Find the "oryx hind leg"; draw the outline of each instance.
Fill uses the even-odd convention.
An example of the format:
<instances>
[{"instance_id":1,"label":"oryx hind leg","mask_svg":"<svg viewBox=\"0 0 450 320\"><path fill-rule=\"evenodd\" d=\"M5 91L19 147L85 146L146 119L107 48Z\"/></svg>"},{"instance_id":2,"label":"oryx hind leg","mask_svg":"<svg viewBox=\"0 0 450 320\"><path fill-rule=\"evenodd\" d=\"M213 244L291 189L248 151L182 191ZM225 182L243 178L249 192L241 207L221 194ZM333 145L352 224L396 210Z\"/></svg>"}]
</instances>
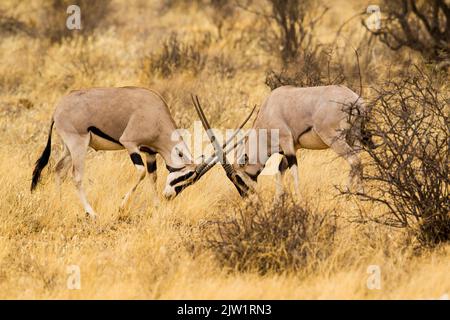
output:
<instances>
[{"instance_id":1,"label":"oryx hind leg","mask_svg":"<svg viewBox=\"0 0 450 320\"><path fill-rule=\"evenodd\" d=\"M119 208L121 211L125 209L128 203L131 196L145 177L146 171L140 152L139 148L136 143L125 141L121 139L120 141L122 145L126 148L133 163L138 172L138 177L137 181L131 189L127 193L124 197L122 202Z\"/></svg>"},{"instance_id":2,"label":"oryx hind leg","mask_svg":"<svg viewBox=\"0 0 450 320\"><path fill-rule=\"evenodd\" d=\"M87 215L92 218L96 218L96 213L88 202L87 197L82 184L84 172L84 168L85 158L90 139L89 134L80 135L76 134L62 134L61 136L66 146L69 151L72 162L73 180L75 185L81 202Z\"/></svg>"},{"instance_id":3,"label":"oryx hind leg","mask_svg":"<svg viewBox=\"0 0 450 320\"><path fill-rule=\"evenodd\" d=\"M67 169L71 159L69 150L65 143L63 143L63 152L60 158L59 158L55 167L56 180L58 188L60 191L61 183L66 174L66 169Z\"/></svg>"},{"instance_id":4,"label":"oryx hind leg","mask_svg":"<svg viewBox=\"0 0 450 320\"><path fill-rule=\"evenodd\" d=\"M344 136L333 136L329 135L328 137L321 137L330 147L334 151L348 162L350 166L349 181L348 179L347 188L350 190L355 190L358 192L363 192L362 175L363 170L361 161L357 151L348 144Z\"/></svg>"},{"instance_id":5,"label":"oryx hind leg","mask_svg":"<svg viewBox=\"0 0 450 320\"><path fill-rule=\"evenodd\" d=\"M283 186L282 177L287 169L289 169L293 178L294 182L294 186L295 194L300 197L299 185L298 166L296 155L296 151L293 136L289 133L285 133L287 134L280 133L280 148L283 154L283 158L280 163L279 170L281 174L277 179L279 182L276 184L279 186ZM280 192L277 193L280 194Z\"/></svg>"}]
</instances>

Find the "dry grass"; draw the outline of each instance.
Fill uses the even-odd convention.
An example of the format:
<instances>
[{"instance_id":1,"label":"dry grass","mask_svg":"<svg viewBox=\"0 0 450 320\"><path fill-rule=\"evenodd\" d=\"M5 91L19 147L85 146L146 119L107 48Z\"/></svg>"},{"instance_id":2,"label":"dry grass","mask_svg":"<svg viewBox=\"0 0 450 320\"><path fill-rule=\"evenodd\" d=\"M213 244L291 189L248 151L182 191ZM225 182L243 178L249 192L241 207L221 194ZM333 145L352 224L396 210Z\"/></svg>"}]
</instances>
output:
<instances>
[{"instance_id":1,"label":"dry grass","mask_svg":"<svg viewBox=\"0 0 450 320\"><path fill-rule=\"evenodd\" d=\"M195 117L188 99L191 91L203 98L208 115L216 126L226 127L235 126L253 103L260 103L269 90L264 84L267 68L276 66L275 59L262 50L252 32L258 32L250 14L241 12L231 30L225 22L218 39L217 28L205 12L190 6L180 11L174 8L161 15L160 4L137 0L131 3L117 0L112 2L110 16L104 19L101 27L85 37L78 36L56 43L22 33L3 35L0 41L0 128L2 136L0 154L0 299L51 298L250 299L329 299L336 298L389 299L412 298L436 299L450 292L448 269L450 247L443 245L432 250L419 250L406 232L370 223L361 225L350 222L364 205L367 212L380 210L354 199L342 199L334 186L346 184L348 167L330 151L303 151L299 153L300 185L303 199L318 212L334 212L338 215L336 232L332 251L314 267L287 272L232 272L222 267L211 251L205 248L204 221L226 219L234 213L233 208L223 209L226 201L239 202L239 196L220 168L214 168L197 184L187 189L176 199L153 208L146 181L139 189L128 211L120 214L117 209L135 173L130 161L123 152L90 152L87 160L85 184L90 200L100 217L95 223L85 219L70 179L63 183L61 191L57 190L50 170L45 170L42 184L34 194L29 193L32 166L42 149L55 103L67 91L82 87L139 85L157 89L167 98L176 122L182 127L189 127ZM198 39L206 32L212 33L213 42L201 52L207 56L206 67L195 76L190 72L177 71L168 79L152 75L141 68L144 60L161 49L162 40L175 31L186 41ZM369 3L362 1L330 2L330 13L318 30L322 41L327 41L342 22ZM25 4L15 5L16 1L1 1L0 11L31 25L39 19ZM380 290L369 290L366 285L368 265L380 265L382 281ZM68 290L66 267L77 264L81 271L81 290ZM271 202L273 177L267 176L261 179L260 191L264 201ZM224 77L213 66L216 56L234 66L232 76ZM158 189L162 189L167 172L159 158ZM357 21L347 33L362 38L363 28ZM59 150L56 143L52 152L53 166ZM378 71L382 74L385 63L379 62ZM35 1L31 8L39 8L39 1Z\"/></svg>"}]
</instances>

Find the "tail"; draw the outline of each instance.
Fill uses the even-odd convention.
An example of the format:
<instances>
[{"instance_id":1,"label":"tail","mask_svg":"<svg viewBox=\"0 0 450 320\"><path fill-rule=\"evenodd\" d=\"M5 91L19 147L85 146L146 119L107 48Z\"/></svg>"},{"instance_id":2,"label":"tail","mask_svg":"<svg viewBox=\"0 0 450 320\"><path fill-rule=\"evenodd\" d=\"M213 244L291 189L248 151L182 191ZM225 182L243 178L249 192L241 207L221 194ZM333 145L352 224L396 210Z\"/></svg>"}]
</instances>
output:
<instances>
[{"instance_id":1,"label":"tail","mask_svg":"<svg viewBox=\"0 0 450 320\"><path fill-rule=\"evenodd\" d=\"M34 170L33 171L32 181L31 186L31 191L33 191L38 183L40 178L41 173L44 168L48 163L50 157L51 151L51 141L52 131L54 123L54 121L52 121L50 128L49 134L48 135L47 144L40 158L36 161Z\"/></svg>"}]
</instances>

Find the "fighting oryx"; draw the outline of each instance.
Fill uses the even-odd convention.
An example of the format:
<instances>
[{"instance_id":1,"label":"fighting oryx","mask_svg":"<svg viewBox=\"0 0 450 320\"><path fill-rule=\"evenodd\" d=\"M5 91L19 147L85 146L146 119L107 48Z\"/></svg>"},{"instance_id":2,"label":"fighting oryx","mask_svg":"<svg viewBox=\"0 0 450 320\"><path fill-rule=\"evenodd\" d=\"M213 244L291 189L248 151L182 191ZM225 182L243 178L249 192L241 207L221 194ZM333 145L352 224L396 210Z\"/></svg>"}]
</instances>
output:
<instances>
[{"instance_id":1,"label":"fighting oryx","mask_svg":"<svg viewBox=\"0 0 450 320\"><path fill-rule=\"evenodd\" d=\"M245 140L244 151L236 164L226 164L226 157L221 158L225 163L226 170L230 179L242 195L255 188L258 176L265 167L266 162L272 153L278 153L282 155L277 174L277 198L283 193L283 177L285 172L289 167L293 177L295 190L299 195L299 183L296 152L299 148L318 150L330 148L350 164L349 187L356 187L358 191L362 191L362 166L358 154L358 143L374 147L370 134L364 129L364 116L366 112L364 104L360 96L345 86L331 85L330 86L304 87L283 86L273 90L263 103L254 122L252 129L257 132L262 129L265 133L274 130L278 130L278 145L274 146L270 137L265 140L268 145L264 147L268 154L262 159L258 151L260 140L251 142L250 138ZM194 101L194 104L206 130L211 131L200 105ZM349 132L353 132L360 139L350 146L347 138ZM210 133L211 140L217 152L221 152L220 146L215 142L215 137ZM350 122L350 116L356 116L356 121Z\"/></svg>"},{"instance_id":2,"label":"fighting oryx","mask_svg":"<svg viewBox=\"0 0 450 320\"><path fill-rule=\"evenodd\" d=\"M72 160L72 167L73 179L85 212L91 217L96 217L95 212L89 203L82 185L85 158L88 146L96 150L117 150L126 149L139 174L138 180L124 198L120 208L124 208L132 194L148 172L152 181L152 191L157 201L156 184L156 154L160 154L164 161L169 172L163 194L167 198L172 198L197 180L218 161L216 156L212 156L208 160L196 165L192 160L189 150L177 130L175 123L170 114L167 103L156 91L135 87L124 87L120 88L95 88L72 91L60 100L53 115L48 136L47 144L41 156L36 162L32 178L31 190L35 189L43 169L48 163L51 151L52 130L54 126L64 145L64 150L54 169L60 181L63 170ZM229 143L250 118L251 113L229 141ZM146 155L147 171L142 159L141 153ZM232 148L226 144L222 146L229 152Z\"/></svg>"}]
</instances>

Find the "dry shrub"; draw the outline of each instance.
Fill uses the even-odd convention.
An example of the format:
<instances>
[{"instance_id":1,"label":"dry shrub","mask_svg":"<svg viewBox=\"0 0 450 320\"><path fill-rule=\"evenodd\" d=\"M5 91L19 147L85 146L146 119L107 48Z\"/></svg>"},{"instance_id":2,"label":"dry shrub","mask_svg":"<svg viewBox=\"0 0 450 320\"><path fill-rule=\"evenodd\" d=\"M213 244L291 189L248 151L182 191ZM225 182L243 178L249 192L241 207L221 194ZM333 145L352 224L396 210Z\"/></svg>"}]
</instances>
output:
<instances>
[{"instance_id":1,"label":"dry shrub","mask_svg":"<svg viewBox=\"0 0 450 320\"><path fill-rule=\"evenodd\" d=\"M315 54L317 48L315 36L315 27L329 9L319 3L321 2L293 0L268 0L267 3L258 1L247 0L242 2L237 2L239 7L249 12L254 13L263 25L260 36L260 43L265 51L278 54L281 61L286 65L294 61L306 51L309 54Z\"/></svg>"},{"instance_id":2,"label":"dry shrub","mask_svg":"<svg viewBox=\"0 0 450 320\"><path fill-rule=\"evenodd\" d=\"M440 79L438 74L411 67L403 74L393 79L389 80L376 90L375 97L368 104L369 111L365 126L375 142L379 144L378 148L363 147L369 157L363 179L369 188L359 195L362 199L380 204L386 208L385 213L378 216L369 218L385 225L410 229L422 245L430 246L450 240L449 162L450 128L448 101L448 90L445 86L445 79Z\"/></svg>"},{"instance_id":3,"label":"dry shrub","mask_svg":"<svg viewBox=\"0 0 450 320\"><path fill-rule=\"evenodd\" d=\"M66 0L47 0L45 3L45 7L44 14L41 19L40 26L40 33L54 42L58 42L65 37L70 37L76 34L81 33L85 35L92 33L108 16L112 9L111 0L97 0L93 1L89 0L80 0L76 1ZM66 10L71 4L75 4L80 7L81 15L81 30L69 30L66 26L66 21L68 17Z\"/></svg>"},{"instance_id":4,"label":"dry shrub","mask_svg":"<svg viewBox=\"0 0 450 320\"><path fill-rule=\"evenodd\" d=\"M315 25L325 13L329 9L325 7L318 17L312 17L316 8L313 7L313 2L309 1L291 0L271 0L269 1L272 11L272 16L278 28L278 38L280 45L280 49L281 57L284 62L288 62L293 59L297 58L301 51L311 47L313 41L312 39L314 32Z\"/></svg>"},{"instance_id":5,"label":"dry shrub","mask_svg":"<svg viewBox=\"0 0 450 320\"><path fill-rule=\"evenodd\" d=\"M295 62L282 67L280 71L271 69L267 71L265 83L271 90L273 90L281 86L290 85L298 87L303 87L327 85L341 84L345 81L344 68L342 64L332 62L332 52L323 51L320 53L312 53L307 51L295 59Z\"/></svg>"},{"instance_id":6,"label":"dry shrub","mask_svg":"<svg viewBox=\"0 0 450 320\"><path fill-rule=\"evenodd\" d=\"M220 75L221 77L229 79L234 77L236 75L236 71L237 71L233 61L227 56L223 54L221 54L210 57L208 63L208 70L210 70L210 73Z\"/></svg>"},{"instance_id":7,"label":"dry shrub","mask_svg":"<svg viewBox=\"0 0 450 320\"><path fill-rule=\"evenodd\" d=\"M207 58L207 54L203 54L203 50L209 46L211 40L209 34L205 35L201 40L189 42L181 41L176 33L172 33L163 43L160 51L147 56L143 60L143 68L145 73L152 75L157 74L165 78L169 77L176 72L183 71L189 71L196 75L197 74L202 71L205 66Z\"/></svg>"},{"instance_id":8,"label":"dry shrub","mask_svg":"<svg viewBox=\"0 0 450 320\"><path fill-rule=\"evenodd\" d=\"M384 0L382 8L384 15L381 25L381 29L377 30L372 30L363 22L367 29L389 48L395 51L405 47L420 53L426 59L439 63L440 67L449 66L450 62L450 49L449 45L450 39L450 5L448 1L440 0L429 0L425 1L411 0Z\"/></svg>"},{"instance_id":9,"label":"dry shrub","mask_svg":"<svg viewBox=\"0 0 450 320\"><path fill-rule=\"evenodd\" d=\"M336 224L335 218L329 212L319 213L297 204L288 196L283 196L279 202L270 205L264 204L260 201L248 202L242 206L234 208L230 219L226 221L216 221L212 224L217 226L217 232L207 237L207 245L221 264L233 270L242 271L255 271L259 273L293 271L303 268L312 268L321 261L328 257L333 247Z\"/></svg>"},{"instance_id":10,"label":"dry shrub","mask_svg":"<svg viewBox=\"0 0 450 320\"><path fill-rule=\"evenodd\" d=\"M219 38L223 38L223 29L226 21L233 21L232 17L234 16L236 7L235 4L228 0L209 0L209 5L212 9L212 13L211 15L212 21L216 26Z\"/></svg>"},{"instance_id":11,"label":"dry shrub","mask_svg":"<svg viewBox=\"0 0 450 320\"><path fill-rule=\"evenodd\" d=\"M190 6L200 6L204 5L206 1L204 0L164 0L162 1L161 2L160 7L159 9L162 14L164 14L171 10L178 9L185 10Z\"/></svg>"},{"instance_id":12,"label":"dry shrub","mask_svg":"<svg viewBox=\"0 0 450 320\"><path fill-rule=\"evenodd\" d=\"M13 35L23 33L27 35L31 35L33 34L33 30L26 24L15 17L7 15L4 12L0 11L0 35L2 36Z\"/></svg>"}]
</instances>

